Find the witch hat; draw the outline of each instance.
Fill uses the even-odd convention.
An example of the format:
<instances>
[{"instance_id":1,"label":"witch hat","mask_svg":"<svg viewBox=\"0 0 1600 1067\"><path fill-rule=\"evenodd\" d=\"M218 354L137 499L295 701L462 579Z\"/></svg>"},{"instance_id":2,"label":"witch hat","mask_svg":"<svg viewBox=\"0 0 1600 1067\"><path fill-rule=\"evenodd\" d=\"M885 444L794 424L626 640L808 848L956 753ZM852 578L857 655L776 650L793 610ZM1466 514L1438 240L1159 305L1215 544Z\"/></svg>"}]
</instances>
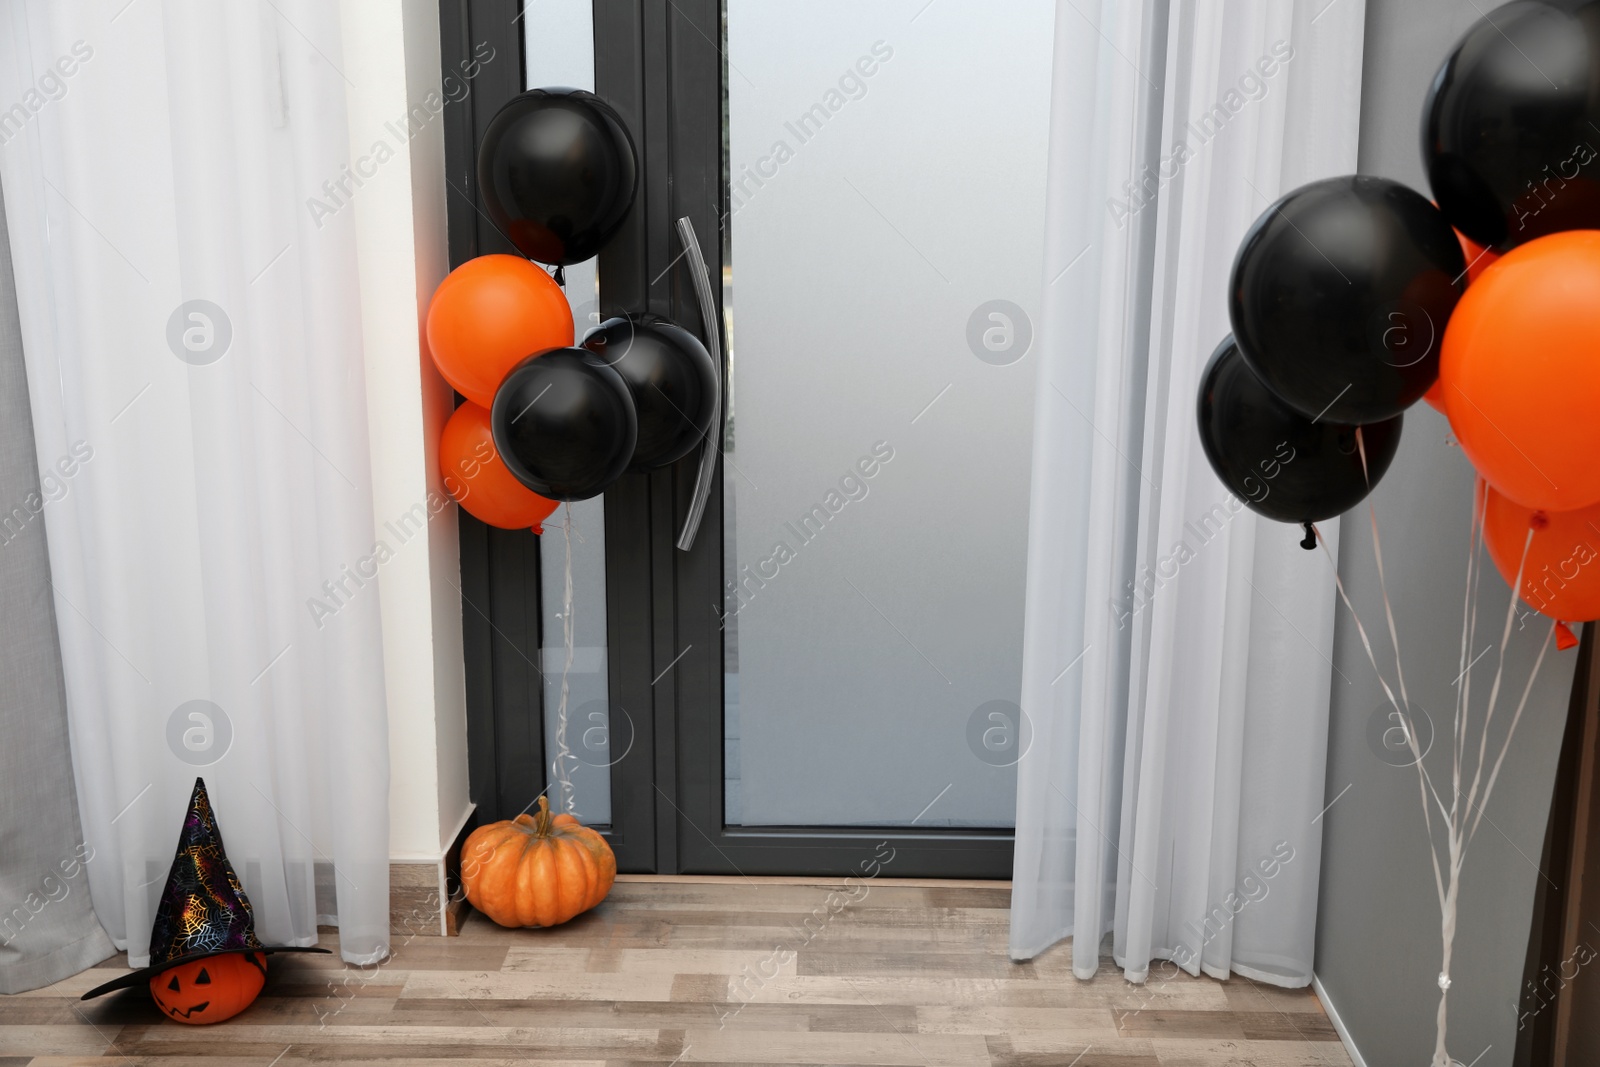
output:
<instances>
[{"instance_id":1,"label":"witch hat","mask_svg":"<svg viewBox=\"0 0 1600 1067\"><path fill-rule=\"evenodd\" d=\"M87 1000L118 989L144 984L152 977L177 965L215 956L246 952L328 952L325 948L265 947L255 935L252 907L226 855L221 835L216 825L203 779L197 777L171 870L156 911L150 943L151 965L94 988L80 998Z\"/></svg>"}]
</instances>

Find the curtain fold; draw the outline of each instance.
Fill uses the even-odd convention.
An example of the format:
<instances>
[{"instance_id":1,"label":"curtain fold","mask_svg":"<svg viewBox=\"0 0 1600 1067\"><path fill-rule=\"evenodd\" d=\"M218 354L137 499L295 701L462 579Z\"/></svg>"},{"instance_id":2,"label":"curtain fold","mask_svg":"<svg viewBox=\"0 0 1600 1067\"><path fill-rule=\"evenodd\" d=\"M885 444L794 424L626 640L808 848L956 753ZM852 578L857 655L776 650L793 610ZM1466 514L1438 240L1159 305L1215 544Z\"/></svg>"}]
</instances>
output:
<instances>
[{"instance_id":1,"label":"curtain fold","mask_svg":"<svg viewBox=\"0 0 1600 1067\"><path fill-rule=\"evenodd\" d=\"M0 993L13 994L50 984L114 955L112 943L95 918L85 869L96 857L82 837L71 764L66 711L42 515L64 486L62 470L49 462L40 470L34 447L9 245L0 217L0 503L0 601L7 609L0 617L0 780L7 788L6 804L0 811ZM65 469L74 470L78 461L70 456Z\"/></svg>"},{"instance_id":2,"label":"curtain fold","mask_svg":"<svg viewBox=\"0 0 1600 1067\"><path fill-rule=\"evenodd\" d=\"M1283 193L1312 179L1355 170L1364 6L1361 0L1086 3L1061 0L1057 15L1050 188L1025 624L1023 707L1034 725L1035 751L1020 763L1011 952L1021 960L1071 935L1074 973L1092 977L1108 933L1112 958L1131 981L1146 981L1153 960L1225 978L1231 972L1282 985L1307 985L1311 977L1329 691L1335 596L1326 556L1299 549L1300 529L1257 519L1215 479L1199 446L1194 412L1199 373L1228 328L1225 286L1234 252L1250 223ZM1320 525L1336 556L1337 521Z\"/></svg>"},{"instance_id":3,"label":"curtain fold","mask_svg":"<svg viewBox=\"0 0 1600 1067\"><path fill-rule=\"evenodd\" d=\"M353 198L338 6L306 0L109 6L20 0L0 12L0 99L22 102L0 119L0 156L38 453L44 462L90 450L45 514L76 780L98 917L136 967L146 963L151 921L195 776L205 777L230 858L250 897L263 942L304 946L316 942L318 922L337 922L346 960L376 962L388 949L388 782L386 720L367 427Z\"/></svg>"}]
</instances>

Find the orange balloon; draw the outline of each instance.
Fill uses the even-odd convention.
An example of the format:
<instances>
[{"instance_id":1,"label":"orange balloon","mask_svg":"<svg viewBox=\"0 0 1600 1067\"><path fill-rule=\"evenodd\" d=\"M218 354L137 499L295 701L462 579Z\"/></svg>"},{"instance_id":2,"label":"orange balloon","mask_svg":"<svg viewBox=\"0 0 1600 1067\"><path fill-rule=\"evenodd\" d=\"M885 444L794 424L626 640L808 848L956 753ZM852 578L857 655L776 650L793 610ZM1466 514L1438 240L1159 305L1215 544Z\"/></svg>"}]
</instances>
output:
<instances>
[{"instance_id":1,"label":"orange balloon","mask_svg":"<svg viewBox=\"0 0 1600 1067\"><path fill-rule=\"evenodd\" d=\"M1504 495L1526 507L1568 512L1600 502L1600 369L1600 231L1565 231L1531 241L1508 252L1482 274L1457 304L1443 336L1440 375L1448 417L1463 450L1482 476Z\"/></svg>"},{"instance_id":2,"label":"orange balloon","mask_svg":"<svg viewBox=\"0 0 1600 1067\"><path fill-rule=\"evenodd\" d=\"M1455 231L1467 265L1466 277L1468 285L1476 281L1487 268L1499 259L1500 255L1476 243L1459 231ZM1441 413L1445 412L1442 383L1437 380L1422 397L1428 404Z\"/></svg>"},{"instance_id":3,"label":"orange balloon","mask_svg":"<svg viewBox=\"0 0 1600 1067\"><path fill-rule=\"evenodd\" d=\"M1443 388L1441 382L1437 379L1423 396L1423 400L1442 414L1446 413L1443 398Z\"/></svg>"},{"instance_id":4,"label":"orange balloon","mask_svg":"<svg viewBox=\"0 0 1600 1067\"><path fill-rule=\"evenodd\" d=\"M497 454L492 436L489 410L468 401L456 409L442 431L439 448L440 464L446 490L457 503L475 517L489 525L506 529L532 529L535 534L542 532L542 523L558 507L557 502L537 495L517 480Z\"/></svg>"},{"instance_id":5,"label":"orange balloon","mask_svg":"<svg viewBox=\"0 0 1600 1067\"><path fill-rule=\"evenodd\" d=\"M1565 512L1548 512L1519 506L1479 480L1479 492L1488 494L1484 515L1484 539L1492 559L1509 586L1515 583L1518 567L1522 565L1523 579L1519 595L1529 606L1551 618L1569 622L1600 620L1600 506ZM1527 543L1526 562L1522 557Z\"/></svg>"},{"instance_id":6,"label":"orange balloon","mask_svg":"<svg viewBox=\"0 0 1600 1067\"><path fill-rule=\"evenodd\" d=\"M426 339L436 365L447 381L467 399L484 408L492 407L495 391L508 372L528 355L554 348L571 347L575 339L571 309L562 290L542 268L517 256L497 254L473 258L451 272L435 291L426 316Z\"/></svg>"}]
</instances>

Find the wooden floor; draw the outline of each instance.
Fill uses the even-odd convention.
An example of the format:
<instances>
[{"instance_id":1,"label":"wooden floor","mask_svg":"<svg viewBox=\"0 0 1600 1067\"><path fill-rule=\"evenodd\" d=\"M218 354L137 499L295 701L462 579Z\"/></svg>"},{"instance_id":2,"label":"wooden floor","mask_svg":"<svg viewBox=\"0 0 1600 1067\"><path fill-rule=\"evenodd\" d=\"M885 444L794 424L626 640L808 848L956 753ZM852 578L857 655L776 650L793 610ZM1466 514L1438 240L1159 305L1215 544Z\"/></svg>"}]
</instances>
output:
<instances>
[{"instance_id":1,"label":"wooden floor","mask_svg":"<svg viewBox=\"0 0 1600 1067\"><path fill-rule=\"evenodd\" d=\"M1133 987L1108 966L1090 983L1073 979L1064 945L1029 963L1011 963L1006 954L1008 889L991 885L929 886L877 881L846 891L815 885L620 882L599 909L553 930L504 930L473 914L458 938L397 938L390 961L371 969L346 968L336 957L274 956L267 988L255 1005L227 1024L192 1028L160 1019L142 988L80 1004L77 995L120 972L121 958L46 989L0 1000L0 1066L128 1063L285 1066L310 1063L491 1064L899 1064L1107 1067L1304 1067L1351 1064L1313 993L1185 977Z\"/></svg>"}]
</instances>

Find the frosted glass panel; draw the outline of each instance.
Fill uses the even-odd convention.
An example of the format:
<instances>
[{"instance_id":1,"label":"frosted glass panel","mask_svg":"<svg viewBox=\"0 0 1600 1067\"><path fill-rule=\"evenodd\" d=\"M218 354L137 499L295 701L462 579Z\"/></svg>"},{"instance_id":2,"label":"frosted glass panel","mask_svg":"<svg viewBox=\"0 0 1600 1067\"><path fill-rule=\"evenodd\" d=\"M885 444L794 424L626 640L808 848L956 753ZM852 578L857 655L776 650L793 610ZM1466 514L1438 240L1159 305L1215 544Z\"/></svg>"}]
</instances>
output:
<instances>
[{"instance_id":1,"label":"frosted glass panel","mask_svg":"<svg viewBox=\"0 0 1600 1067\"><path fill-rule=\"evenodd\" d=\"M726 0L730 268L724 279L729 315L732 375L725 500L726 820L735 825L1012 826L1016 760L1029 740L1018 713L1033 395L1032 319L1040 298L1053 5L1049 0L909 0L902 2Z\"/></svg>"}]
</instances>

